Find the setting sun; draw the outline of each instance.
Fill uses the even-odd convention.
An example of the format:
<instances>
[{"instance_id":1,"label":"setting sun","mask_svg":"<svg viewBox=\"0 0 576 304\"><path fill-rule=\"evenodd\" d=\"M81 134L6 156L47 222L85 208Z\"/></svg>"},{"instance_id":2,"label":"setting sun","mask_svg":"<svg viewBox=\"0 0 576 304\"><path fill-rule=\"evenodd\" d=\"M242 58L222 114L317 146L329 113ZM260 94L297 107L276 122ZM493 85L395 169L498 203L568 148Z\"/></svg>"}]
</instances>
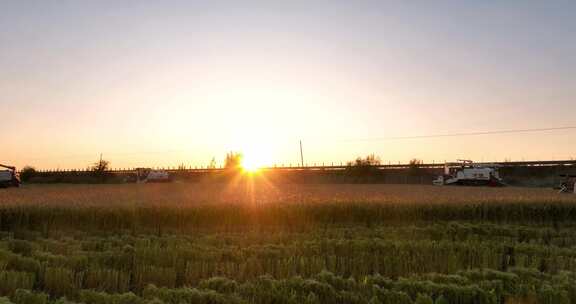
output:
<instances>
[{"instance_id":1,"label":"setting sun","mask_svg":"<svg viewBox=\"0 0 576 304\"><path fill-rule=\"evenodd\" d=\"M271 166L273 162L272 158L272 154L273 154L269 148L265 146L256 144L246 144L240 149L242 154L241 166L245 171L250 172L254 172L264 167Z\"/></svg>"},{"instance_id":2,"label":"setting sun","mask_svg":"<svg viewBox=\"0 0 576 304\"><path fill-rule=\"evenodd\" d=\"M248 172L254 172L261 168L263 165L257 161L258 160L252 157L246 156L245 156L242 161L241 164L242 169Z\"/></svg>"}]
</instances>

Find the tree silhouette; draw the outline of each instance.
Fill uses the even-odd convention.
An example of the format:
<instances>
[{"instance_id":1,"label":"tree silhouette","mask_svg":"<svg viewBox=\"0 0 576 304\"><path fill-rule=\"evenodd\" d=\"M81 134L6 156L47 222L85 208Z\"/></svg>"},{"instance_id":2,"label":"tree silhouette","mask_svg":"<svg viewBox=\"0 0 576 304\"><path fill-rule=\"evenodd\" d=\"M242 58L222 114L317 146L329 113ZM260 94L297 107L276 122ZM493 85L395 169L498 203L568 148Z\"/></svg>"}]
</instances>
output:
<instances>
[{"instance_id":1,"label":"tree silhouette","mask_svg":"<svg viewBox=\"0 0 576 304\"><path fill-rule=\"evenodd\" d=\"M100 159L100 160L94 163L90 168L92 172L96 175L104 175L106 171L108 171L110 166L110 162L106 160Z\"/></svg>"},{"instance_id":2,"label":"tree silhouette","mask_svg":"<svg viewBox=\"0 0 576 304\"><path fill-rule=\"evenodd\" d=\"M373 154L369 154L365 158L359 157L355 160L347 163L346 173L351 176L362 177L371 176L380 173L377 166L381 164L381 159Z\"/></svg>"},{"instance_id":3,"label":"tree silhouette","mask_svg":"<svg viewBox=\"0 0 576 304\"><path fill-rule=\"evenodd\" d=\"M20 172L20 177L22 181L28 181L33 177L35 176L37 172L35 168L31 166L24 166Z\"/></svg>"},{"instance_id":4,"label":"tree silhouette","mask_svg":"<svg viewBox=\"0 0 576 304\"><path fill-rule=\"evenodd\" d=\"M419 159L415 158L414 158L409 161L409 166L411 169L415 169L420 168L423 163L423 161Z\"/></svg>"},{"instance_id":5,"label":"tree silhouette","mask_svg":"<svg viewBox=\"0 0 576 304\"><path fill-rule=\"evenodd\" d=\"M243 156L241 153L232 151L228 153L227 153L225 161L225 168L229 170L238 170L241 168Z\"/></svg>"},{"instance_id":6,"label":"tree silhouette","mask_svg":"<svg viewBox=\"0 0 576 304\"><path fill-rule=\"evenodd\" d=\"M356 160L352 162L348 162L347 164L348 166L359 167L366 167L377 166L381 164L381 161L379 157L374 155L375 154L370 154L364 158L360 157L356 158Z\"/></svg>"},{"instance_id":7,"label":"tree silhouette","mask_svg":"<svg viewBox=\"0 0 576 304\"><path fill-rule=\"evenodd\" d=\"M209 169L215 169L217 165L216 162L215 158L213 157L210 162L208 166Z\"/></svg>"}]
</instances>

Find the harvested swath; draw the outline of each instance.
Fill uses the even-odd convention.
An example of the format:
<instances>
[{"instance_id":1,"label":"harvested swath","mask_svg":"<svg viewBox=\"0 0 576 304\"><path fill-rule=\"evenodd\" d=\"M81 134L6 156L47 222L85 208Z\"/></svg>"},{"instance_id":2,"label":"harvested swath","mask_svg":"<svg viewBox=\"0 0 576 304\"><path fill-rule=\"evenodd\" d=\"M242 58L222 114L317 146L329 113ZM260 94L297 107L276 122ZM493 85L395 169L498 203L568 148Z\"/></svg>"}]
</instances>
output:
<instances>
[{"instance_id":1,"label":"harvested swath","mask_svg":"<svg viewBox=\"0 0 576 304\"><path fill-rule=\"evenodd\" d=\"M570 303L576 299L576 250L575 227L560 231L534 226L457 223L422 226L381 227L370 229L360 227L310 231L298 233L226 233L159 236L143 235L136 236L126 235L95 236L91 234L78 234L60 239L29 235L26 239L1 238L0 261L5 269L0 276L0 294L18 298L18 289L35 289L55 297L64 296L87 303L115 303L114 297L129 297L130 301L117 303L143 303L156 297L168 303L197 303L188 297L209 297L215 293L227 299L216 303L234 303L233 298L244 299L238 303L299 303L311 295L319 300L312 303L349 303L345 297L352 296L363 300L352 303L364 303L375 297L384 303L398 303L396 296L404 299L401 303L414 303L421 293L435 299L444 297L451 303L500 303L504 297L550 299L547 303Z\"/></svg>"}]
</instances>

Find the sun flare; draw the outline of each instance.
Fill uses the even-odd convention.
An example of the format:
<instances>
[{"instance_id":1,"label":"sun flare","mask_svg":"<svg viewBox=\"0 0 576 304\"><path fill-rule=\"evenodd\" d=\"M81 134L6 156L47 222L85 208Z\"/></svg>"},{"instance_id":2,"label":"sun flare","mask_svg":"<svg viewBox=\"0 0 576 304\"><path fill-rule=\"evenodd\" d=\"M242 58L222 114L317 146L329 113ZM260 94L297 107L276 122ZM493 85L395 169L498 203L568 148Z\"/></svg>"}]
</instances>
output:
<instances>
[{"instance_id":1,"label":"sun flare","mask_svg":"<svg viewBox=\"0 0 576 304\"><path fill-rule=\"evenodd\" d=\"M259 163L255 158L248 156L244 156L243 161L242 159L241 165L242 169L249 172L255 172L259 170L259 169L263 167L263 164Z\"/></svg>"},{"instance_id":2,"label":"sun flare","mask_svg":"<svg viewBox=\"0 0 576 304\"><path fill-rule=\"evenodd\" d=\"M241 167L248 172L255 172L262 168L266 167L271 165L272 161L272 154L270 150L263 146L259 145L250 145L243 148L242 153Z\"/></svg>"}]
</instances>

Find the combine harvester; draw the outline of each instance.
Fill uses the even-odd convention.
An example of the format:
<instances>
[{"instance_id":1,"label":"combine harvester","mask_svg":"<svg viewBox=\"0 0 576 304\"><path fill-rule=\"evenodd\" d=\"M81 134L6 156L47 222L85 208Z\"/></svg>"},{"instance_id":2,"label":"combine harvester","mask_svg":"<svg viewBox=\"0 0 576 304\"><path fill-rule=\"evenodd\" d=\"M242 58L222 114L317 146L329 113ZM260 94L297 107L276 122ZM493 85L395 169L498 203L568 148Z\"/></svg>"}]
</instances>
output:
<instances>
[{"instance_id":1,"label":"combine harvester","mask_svg":"<svg viewBox=\"0 0 576 304\"><path fill-rule=\"evenodd\" d=\"M499 175L498 166L494 164L474 163L470 160L459 160L455 163L445 163L444 170L444 174L433 181L433 185L455 185L478 186L489 186L496 187L505 186L505 185Z\"/></svg>"},{"instance_id":2,"label":"combine harvester","mask_svg":"<svg viewBox=\"0 0 576 304\"><path fill-rule=\"evenodd\" d=\"M8 169L9 170L0 170L0 188L15 187L19 187L21 183L18 173L16 172L16 168L13 166L9 166L0 164L0 167Z\"/></svg>"},{"instance_id":3,"label":"combine harvester","mask_svg":"<svg viewBox=\"0 0 576 304\"><path fill-rule=\"evenodd\" d=\"M559 193L571 193L576 194L576 175L570 175L566 174L564 175L560 175L563 179L563 180L557 188L555 188L559 190Z\"/></svg>"},{"instance_id":4,"label":"combine harvester","mask_svg":"<svg viewBox=\"0 0 576 304\"><path fill-rule=\"evenodd\" d=\"M168 172L163 170L154 170L150 168L136 168L136 183L160 183L171 182L172 179Z\"/></svg>"}]
</instances>

